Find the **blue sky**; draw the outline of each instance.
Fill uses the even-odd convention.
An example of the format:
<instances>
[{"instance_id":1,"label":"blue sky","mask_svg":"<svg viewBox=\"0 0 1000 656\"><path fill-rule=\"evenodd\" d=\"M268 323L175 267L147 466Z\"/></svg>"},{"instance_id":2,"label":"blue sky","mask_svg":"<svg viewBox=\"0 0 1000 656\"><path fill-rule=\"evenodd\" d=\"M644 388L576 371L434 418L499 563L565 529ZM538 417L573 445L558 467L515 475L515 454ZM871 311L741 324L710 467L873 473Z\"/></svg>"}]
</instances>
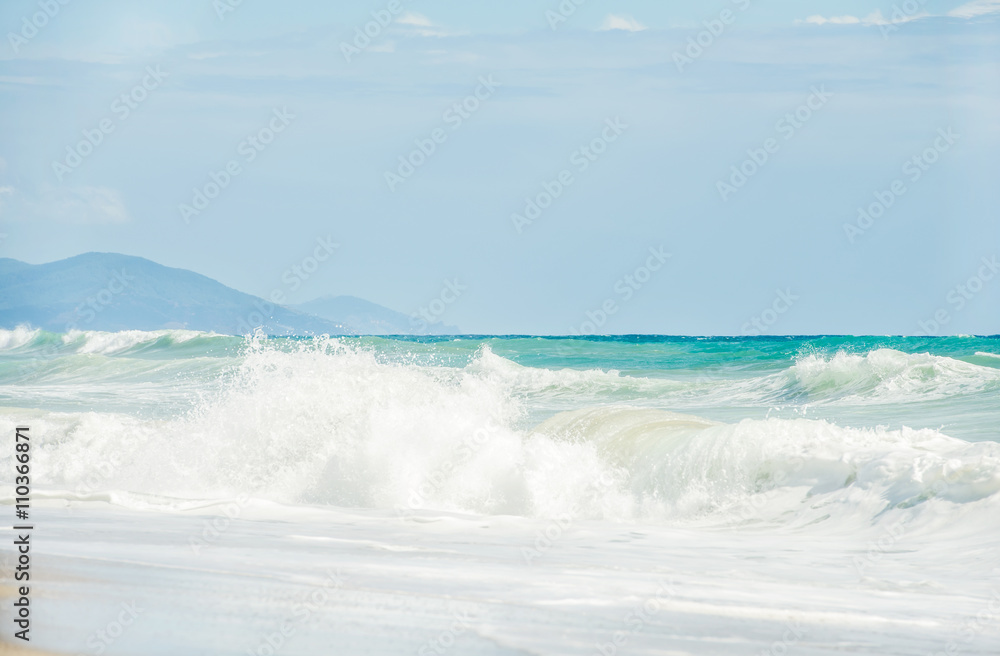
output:
<instances>
[{"instance_id":1,"label":"blue sky","mask_svg":"<svg viewBox=\"0 0 1000 656\"><path fill-rule=\"evenodd\" d=\"M409 314L435 306L433 317L469 332L563 334L574 332L700 334L909 333L1000 333L1000 278L987 263L1000 254L1000 123L1000 1L899 3L722 1L709 3L586 0L570 13L554 2L463 3L426 0L345 3L244 1L226 12L211 0L67 3L30 1L12 0L0 6L0 256L41 263L92 250L128 253L201 273L261 297L279 290L293 303L328 294L357 295ZM307 273L319 239L339 243L336 254ZM367 27L371 41L354 40Z\"/></svg>"}]
</instances>

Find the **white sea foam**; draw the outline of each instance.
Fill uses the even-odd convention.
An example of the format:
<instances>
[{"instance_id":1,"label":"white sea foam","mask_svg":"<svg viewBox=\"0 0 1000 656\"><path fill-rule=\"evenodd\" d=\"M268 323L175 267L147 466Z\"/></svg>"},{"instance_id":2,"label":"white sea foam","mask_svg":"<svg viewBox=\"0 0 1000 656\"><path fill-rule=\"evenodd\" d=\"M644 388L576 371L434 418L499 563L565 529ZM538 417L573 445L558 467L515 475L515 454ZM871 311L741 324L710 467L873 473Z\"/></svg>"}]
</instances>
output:
<instances>
[{"instance_id":1,"label":"white sea foam","mask_svg":"<svg viewBox=\"0 0 1000 656\"><path fill-rule=\"evenodd\" d=\"M38 329L34 329L24 326L18 326L12 330L0 329L0 351L20 348L31 343L40 335L42 331Z\"/></svg>"},{"instance_id":2,"label":"white sea foam","mask_svg":"<svg viewBox=\"0 0 1000 656\"><path fill-rule=\"evenodd\" d=\"M211 337L216 335L210 333L177 329L173 330L145 331L134 330L115 332L84 331L72 330L62 337L63 343L75 347L75 352L85 354L112 354L124 352L141 345L151 344L162 340L169 345L176 345L202 336Z\"/></svg>"},{"instance_id":3,"label":"white sea foam","mask_svg":"<svg viewBox=\"0 0 1000 656\"><path fill-rule=\"evenodd\" d=\"M613 371L534 368L464 343L421 344L378 340L252 340L241 351L235 338L198 335L180 343L167 333L115 337L82 333L69 345L50 333L24 335L0 363L0 434L25 421L32 425L32 519L63 601L45 606L46 631L31 634L35 648L74 654L130 600L146 611L112 646L118 651L141 654L282 652L418 654L577 653L827 653L833 644L872 654L997 653L1000 637L994 601L1000 597L996 540L1000 510L1000 443L956 440L952 428L956 418L991 426L996 415L995 370L983 356L959 356L971 362L877 349L869 354L774 352L705 377L698 367L719 358L713 351L686 371L660 367L646 377ZM762 416L777 403L820 405L828 420ZM290 637L276 631L320 587L327 593ZM0 504L15 504L10 451L0 454ZM929 429L900 428L900 420L927 406ZM161 617L195 618L164 641ZM519 362L531 362L548 345L520 344ZM16 366L38 359L46 365L18 375ZM606 362L629 362L625 348ZM8 541L3 558L18 557Z\"/></svg>"},{"instance_id":4,"label":"white sea foam","mask_svg":"<svg viewBox=\"0 0 1000 656\"><path fill-rule=\"evenodd\" d=\"M801 419L746 420L730 425L658 410L619 405L585 408L557 415L535 427L523 428L525 377L530 387L561 385L559 379L605 381L615 375L601 372L524 372L486 350L461 369L385 362L374 352L337 340L320 340L291 350L253 344L223 393L206 400L186 416L157 421L113 413L48 413L38 422L42 448L35 454L41 484L89 493L108 490L203 499L243 495L285 503L410 510L420 508L544 517L567 516L664 523L740 524L762 522L796 525L830 521L865 525L893 516L946 517L962 505L993 508L1000 485L1000 444L970 444L934 430L847 428L830 422ZM873 358L804 359L799 374L816 389L840 384L860 371L869 389L895 377L919 385L935 378L979 376L979 371L933 360L902 361L893 352ZM515 376L496 374L513 368Z\"/></svg>"},{"instance_id":5,"label":"white sea foam","mask_svg":"<svg viewBox=\"0 0 1000 656\"><path fill-rule=\"evenodd\" d=\"M976 392L988 387L996 388L1000 380L1000 371L950 358L923 353L911 354L884 348L861 354L839 352L831 357L809 355L799 358L787 373L788 380L807 394L821 400L836 398L859 403L886 402L905 398L927 400Z\"/></svg>"}]
</instances>

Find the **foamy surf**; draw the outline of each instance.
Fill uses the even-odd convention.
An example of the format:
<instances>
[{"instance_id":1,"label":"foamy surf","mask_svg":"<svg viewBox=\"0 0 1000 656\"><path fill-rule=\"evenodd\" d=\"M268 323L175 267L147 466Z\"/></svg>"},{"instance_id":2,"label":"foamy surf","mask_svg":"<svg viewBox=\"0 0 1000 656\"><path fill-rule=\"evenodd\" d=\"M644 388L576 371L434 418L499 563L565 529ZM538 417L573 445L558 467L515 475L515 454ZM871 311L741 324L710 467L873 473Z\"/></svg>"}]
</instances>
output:
<instances>
[{"instance_id":1,"label":"foamy surf","mask_svg":"<svg viewBox=\"0 0 1000 656\"><path fill-rule=\"evenodd\" d=\"M247 343L230 367L187 408L171 417L146 418L121 412L49 413L37 422L46 449L38 456L45 486L72 490L128 492L205 499L245 496L289 504L417 510L426 509L533 517L569 516L620 521L732 525L753 520L800 526L849 521L861 526L930 508L945 517L959 504L989 504L1000 486L997 443L967 443L936 428L850 427L828 419L773 417L730 422L676 413L661 406L699 396L712 402L726 393L745 403L802 398L814 404L854 403L865 405L945 399L992 390L1000 372L946 357L878 349L864 354L805 355L777 373L723 380L625 376L614 370L538 369L517 364L480 346L461 367L427 366L410 357L388 358L373 346L340 339L272 343L259 339ZM179 349L199 334L170 335L170 345L161 344L165 334L128 335L87 343L86 349L103 345L103 357L143 344L159 345L157 358L129 357L80 362L97 380L119 385L121 376L155 378L163 370L162 349ZM218 369L206 368L204 354L191 355L187 373L197 382ZM564 411L575 389L577 409Z\"/></svg>"},{"instance_id":2,"label":"foamy surf","mask_svg":"<svg viewBox=\"0 0 1000 656\"><path fill-rule=\"evenodd\" d=\"M956 645L966 654L995 654L1000 634L989 605L1000 598L997 519L1000 515L1000 406L994 339L697 339L383 338L247 339L181 331L55 334L20 329L0 334L0 431L26 421L32 428L36 521L50 595L32 600L59 631L39 632L43 649L90 653L86 640L135 601L136 626L112 646L122 653L167 654L205 650L215 654L330 653L500 654L529 653L828 653L831 644L860 653L920 654ZM190 617L191 631L170 641L155 640L159 617ZM11 455L3 454L0 471L12 472Z\"/></svg>"}]
</instances>

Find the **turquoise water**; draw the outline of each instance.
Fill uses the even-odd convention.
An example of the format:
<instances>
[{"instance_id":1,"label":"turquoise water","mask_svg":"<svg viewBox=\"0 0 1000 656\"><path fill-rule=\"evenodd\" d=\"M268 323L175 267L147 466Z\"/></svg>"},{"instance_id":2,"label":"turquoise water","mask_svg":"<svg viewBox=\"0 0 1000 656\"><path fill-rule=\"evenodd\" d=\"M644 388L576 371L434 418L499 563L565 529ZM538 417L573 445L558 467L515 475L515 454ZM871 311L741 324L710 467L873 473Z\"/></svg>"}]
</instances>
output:
<instances>
[{"instance_id":1,"label":"turquoise water","mask_svg":"<svg viewBox=\"0 0 1000 656\"><path fill-rule=\"evenodd\" d=\"M512 336L391 338L248 339L183 331L54 334L20 329L0 333L0 412L7 423L30 422L44 438L38 474L51 489L211 499L242 495L284 503L375 508L426 508L532 516L566 513L595 518L663 523L742 523L750 506L758 517L780 522L878 522L886 510L933 507L932 515L952 513L951 503L992 505L1000 488L1000 341L996 338L797 337L699 338L642 336L561 338ZM840 516L816 510L816 494L841 508Z\"/></svg>"},{"instance_id":2,"label":"turquoise water","mask_svg":"<svg viewBox=\"0 0 1000 656\"><path fill-rule=\"evenodd\" d=\"M523 379L525 386L513 393L524 397L530 419L539 421L561 410L612 403L687 412L721 421L771 417L827 419L848 426L934 428L969 441L1000 440L1000 337L766 337L710 338L655 336L578 337L473 336L455 337L342 338L336 342L374 355L378 361L405 366L457 369L482 366L484 351L499 374ZM259 346L241 338L177 331L157 333L79 333L69 336L32 331L3 331L0 341L0 403L9 406L48 409L125 410L163 417L178 413L225 387L234 370ZM267 348L288 352L313 346L313 339L266 339ZM575 376L571 372L592 374L590 378Z\"/></svg>"}]
</instances>

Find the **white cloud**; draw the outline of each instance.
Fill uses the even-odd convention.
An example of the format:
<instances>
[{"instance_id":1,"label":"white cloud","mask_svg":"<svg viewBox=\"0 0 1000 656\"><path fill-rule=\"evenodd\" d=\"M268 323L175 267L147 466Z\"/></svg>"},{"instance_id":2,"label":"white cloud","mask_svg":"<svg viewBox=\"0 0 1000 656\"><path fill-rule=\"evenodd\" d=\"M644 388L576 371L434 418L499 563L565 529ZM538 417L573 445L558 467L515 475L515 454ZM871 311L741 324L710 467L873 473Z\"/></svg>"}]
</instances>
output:
<instances>
[{"instance_id":1,"label":"white cloud","mask_svg":"<svg viewBox=\"0 0 1000 656\"><path fill-rule=\"evenodd\" d=\"M927 12L902 15L898 12L893 14L892 19L886 19L880 11L876 11L862 19L852 15L825 17L821 15L813 15L803 19L796 19L794 23L801 24L824 25L883 25L901 24L932 16ZM1000 0L974 0L948 12L947 16L968 19L994 13L1000 13Z\"/></svg>"},{"instance_id":2,"label":"white cloud","mask_svg":"<svg viewBox=\"0 0 1000 656\"><path fill-rule=\"evenodd\" d=\"M896 16L895 13L890 21L883 18L880 11L876 11L873 16L877 15L878 21L871 23L884 25L893 24L899 24L906 23L920 19L931 17L932 15L927 12L920 12L915 14L902 16Z\"/></svg>"},{"instance_id":3,"label":"white cloud","mask_svg":"<svg viewBox=\"0 0 1000 656\"><path fill-rule=\"evenodd\" d=\"M482 57L479 53L457 50L427 50L422 53L428 56L427 62L434 65L457 64L471 64L476 65L481 63Z\"/></svg>"},{"instance_id":4,"label":"white cloud","mask_svg":"<svg viewBox=\"0 0 1000 656\"><path fill-rule=\"evenodd\" d=\"M414 12L407 12L401 16L396 20L396 24L408 28L410 32L423 37L438 37L455 36L461 33L450 31L435 23L425 16Z\"/></svg>"},{"instance_id":5,"label":"white cloud","mask_svg":"<svg viewBox=\"0 0 1000 656\"><path fill-rule=\"evenodd\" d=\"M33 86L48 85L52 84L53 80L38 76L0 76L0 83L14 85L29 85Z\"/></svg>"},{"instance_id":6,"label":"white cloud","mask_svg":"<svg viewBox=\"0 0 1000 656\"><path fill-rule=\"evenodd\" d=\"M213 59L226 56L228 55L228 53L222 52L201 52L199 53L194 53L188 54L188 58L194 60L204 60Z\"/></svg>"},{"instance_id":7,"label":"white cloud","mask_svg":"<svg viewBox=\"0 0 1000 656\"><path fill-rule=\"evenodd\" d=\"M50 208L53 218L74 223L93 224L124 223L129 220L128 214L123 201L119 192L108 188L83 186L69 189L64 193L52 198Z\"/></svg>"},{"instance_id":8,"label":"white cloud","mask_svg":"<svg viewBox=\"0 0 1000 656\"><path fill-rule=\"evenodd\" d=\"M107 225L127 223L130 219L121 194L116 190L104 187L85 186L67 187L47 187L27 192L9 185L1 185L0 190L0 219L10 222L25 221L80 225Z\"/></svg>"},{"instance_id":9,"label":"white cloud","mask_svg":"<svg viewBox=\"0 0 1000 656\"><path fill-rule=\"evenodd\" d=\"M14 216L5 216L4 218L84 225L121 224L130 221L123 199L118 191L103 187L79 186L66 188L45 188L36 198L24 198L20 193L10 205Z\"/></svg>"},{"instance_id":10,"label":"white cloud","mask_svg":"<svg viewBox=\"0 0 1000 656\"><path fill-rule=\"evenodd\" d=\"M795 23L800 24L825 25L861 25L865 26L899 24L931 16L926 12L896 17L890 21L884 17L880 10L876 11L862 18L850 15L826 17L819 15L810 16L805 19L796 19Z\"/></svg>"},{"instance_id":11,"label":"white cloud","mask_svg":"<svg viewBox=\"0 0 1000 656\"><path fill-rule=\"evenodd\" d=\"M968 19L983 15L1000 12L1000 0L974 0L958 7L952 11L948 12L948 16Z\"/></svg>"},{"instance_id":12,"label":"white cloud","mask_svg":"<svg viewBox=\"0 0 1000 656\"><path fill-rule=\"evenodd\" d=\"M409 25L419 27L433 27L434 25L426 16L412 12L408 12L395 21L402 25Z\"/></svg>"},{"instance_id":13,"label":"white cloud","mask_svg":"<svg viewBox=\"0 0 1000 656\"><path fill-rule=\"evenodd\" d=\"M642 31L648 29L646 26L640 23L630 16L609 14L604 20L600 28L601 31L620 30L635 32Z\"/></svg>"},{"instance_id":14,"label":"white cloud","mask_svg":"<svg viewBox=\"0 0 1000 656\"><path fill-rule=\"evenodd\" d=\"M857 17L849 15L828 18L820 15L814 15L806 18L803 22L810 24L821 25L828 24L861 24L861 19Z\"/></svg>"},{"instance_id":15,"label":"white cloud","mask_svg":"<svg viewBox=\"0 0 1000 656\"><path fill-rule=\"evenodd\" d=\"M4 200L4 196L11 196L15 193L15 189L10 186L0 186L0 217L4 217L4 209L5 205Z\"/></svg>"}]
</instances>

